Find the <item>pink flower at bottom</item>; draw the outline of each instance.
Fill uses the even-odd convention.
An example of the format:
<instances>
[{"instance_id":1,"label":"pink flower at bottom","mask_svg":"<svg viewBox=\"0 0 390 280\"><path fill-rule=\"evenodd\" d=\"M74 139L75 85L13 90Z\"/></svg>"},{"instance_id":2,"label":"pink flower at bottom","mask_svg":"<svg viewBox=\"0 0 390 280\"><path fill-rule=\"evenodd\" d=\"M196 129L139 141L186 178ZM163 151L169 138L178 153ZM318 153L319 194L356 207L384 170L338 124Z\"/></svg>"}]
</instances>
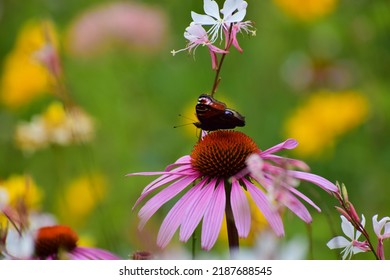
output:
<instances>
[{"instance_id":1,"label":"pink flower at bottom","mask_svg":"<svg viewBox=\"0 0 390 280\"><path fill-rule=\"evenodd\" d=\"M34 245L34 258L39 259L53 260L60 259L85 260L119 260L120 258L112 253L102 249L77 246L78 236L71 228L61 225L54 225L56 226L41 227L36 233Z\"/></svg>"},{"instance_id":2,"label":"pink flower at bottom","mask_svg":"<svg viewBox=\"0 0 390 280\"><path fill-rule=\"evenodd\" d=\"M283 223L278 210L268 196L268 183L272 181L274 174L273 165L278 171L284 162L296 163L300 162L272 155L273 153L286 149L293 149L296 145L296 141L290 139L266 151L262 152L251 138L241 132L220 130L205 135L195 146L191 154L181 157L173 164L168 166L165 171L157 172L146 172L127 174L131 176L140 175L148 176L161 175L145 187L133 208L140 204L148 196L155 191L161 190L148 200L140 210L138 214L140 221L139 227L141 230L148 220L166 203L177 196L182 195L171 209L163 221L157 236L157 245L163 248L169 243L174 234L178 229L180 241L186 242L191 236L202 220L201 239L201 248L209 251L216 241L220 231L228 198L230 200L235 224L239 237L244 238L248 236L251 225L251 216L248 201L245 192L249 192L250 196L264 216L277 236L284 236L284 230ZM293 187L289 187L291 179L309 181L329 192L334 192L338 190L334 184L323 178L309 173L296 171L287 171L290 179L283 182L283 186L290 192L314 205L307 197L300 193ZM246 159L253 154L258 154L264 160L269 162L263 172L265 181L259 182L248 169ZM299 217L303 211L301 203L290 207ZM256 183L265 184L262 189ZM310 221L305 215L304 221ZM298 203L297 199L292 203Z\"/></svg>"}]
</instances>

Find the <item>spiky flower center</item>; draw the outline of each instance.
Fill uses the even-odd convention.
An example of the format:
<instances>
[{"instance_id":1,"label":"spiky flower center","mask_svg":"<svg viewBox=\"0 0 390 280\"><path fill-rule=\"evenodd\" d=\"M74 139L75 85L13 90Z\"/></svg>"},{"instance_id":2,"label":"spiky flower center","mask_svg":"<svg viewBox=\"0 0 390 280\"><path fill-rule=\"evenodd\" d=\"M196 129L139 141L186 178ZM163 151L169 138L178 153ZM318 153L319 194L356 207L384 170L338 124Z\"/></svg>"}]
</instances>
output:
<instances>
[{"instance_id":1,"label":"spiky flower center","mask_svg":"<svg viewBox=\"0 0 390 280\"><path fill-rule=\"evenodd\" d=\"M191 155L191 163L193 167L205 176L228 178L236 174L245 167L245 161L248 156L259 151L259 149L253 140L242 132L221 130L207 134L200 142L195 145Z\"/></svg>"},{"instance_id":2,"label":"spiky flower center","mask_svg":"<svg viewBox=\"0 0 390 280\"><path fill-rule=\"evenodd\" d=\"M35 241L35 252L36 256L40 258L45 259L50 256L57 257L58 253L62 250L66 251L70 251L74 249L78 240L77 234L68 226L57 225L55 226L43 227L38 230L37 235Z\"/></svg>"}]
</instances>

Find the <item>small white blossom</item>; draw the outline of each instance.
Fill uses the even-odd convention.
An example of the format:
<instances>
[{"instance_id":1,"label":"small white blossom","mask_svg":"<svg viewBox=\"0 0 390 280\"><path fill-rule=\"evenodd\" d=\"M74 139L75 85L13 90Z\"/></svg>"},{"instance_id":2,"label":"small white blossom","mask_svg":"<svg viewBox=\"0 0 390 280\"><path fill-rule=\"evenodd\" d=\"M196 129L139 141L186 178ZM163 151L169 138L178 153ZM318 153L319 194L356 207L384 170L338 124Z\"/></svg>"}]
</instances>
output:
<instances>
[{"instance_id":1,"label":"small white blossom","mask_svg":"<svg viewBox=\"0 0 390 280\"><path fill-rule=\"evenodd\" d=\"M342 220L341 226L343 232L348 238L348 239L343 236L338 236L331 239L326 245L331 249L345 248L340 252L344 254L342 257L344 260L348 258L349 259L355 254L362 252L370 251L368 245L366 241L362 242L358 240L361 235L361 231L356 231L355 235L355 229L351 222L348 221L344 216L340 216ZM361 223L364 228L365 225L365 218L363 214Z\"/></svg>"},{"instance_id":2,"label":"small white blossom","mask_svg":"<svg viewBox=\"0 0 390 280\"><path fill-rule=\"evenodd\" d=\"M379 222L378 219L377 221L378 215L374 215L372 219L374 231L378 239L377 252L378 257L383 260L385 256L384 255L384 251L383 240L389 238L390 238L390 217L386 217L382 218Z\"/></svg>"},{"instance_id":3,"label":"small white blossom","mask_svg":"<svg viewBox=\"0 0 390 280\"><path fill-rule=\"evenodd\" d=\"M174 55L179 52L187 50L194 53L196 49L199 45L208 47L212 61L212 68L215 69L217 68L217 58L216 53L227 53L227 51L220 49L212 44L209 39L206 30L200 25L192 23L185 30L184 36L188 41L187 47L183 49L170 51Z\"/></svg>"},{"instance_id":4,"label":"small white blossom","mask_svg":"<svg viewBox=\"0 0 390 280\"><path fill-rule=\"evenodd\" d=\"M390 217L386 217L382 218L379 222L377 221L378 215L374 215L373 218L372 218L374 231L378 238L383 239L389 238L390 236Z\"/></svg>"},{"instance_id":5,"label":"small white blossom","mask_svg":"<svg viewBox=\"0 0 390 280\"><path fill-rule=\"evenodd\" d=\"M199 14L195 12L190 12L194 23L198 25L212 25L208 32L211 34L211 42L213 43L217 40L218 36L222 39L222 34L224 29L227 30L232 23L240 22L245 18L246 12L247 2L242 0L226 0L222 9L219 11L219 7L216 1L212 0L204 0L204 7L205 15ZM220 16L220 12L223 14L223 17Z\"/></svg>"}]
</instances>

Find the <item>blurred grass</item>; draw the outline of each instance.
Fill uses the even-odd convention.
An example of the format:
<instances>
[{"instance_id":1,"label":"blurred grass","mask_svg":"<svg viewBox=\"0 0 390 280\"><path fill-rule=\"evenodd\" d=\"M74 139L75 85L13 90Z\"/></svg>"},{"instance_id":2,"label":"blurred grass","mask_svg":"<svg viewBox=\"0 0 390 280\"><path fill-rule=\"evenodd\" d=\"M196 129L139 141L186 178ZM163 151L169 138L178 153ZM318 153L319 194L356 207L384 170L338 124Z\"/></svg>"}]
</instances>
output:
<instances>
[{"instance_id":1,"label":"blurred grass","mask_svg":"<svg viewBox=\"0 0 390 280\"><path fill-rule=\"evenodd\" d=\"M20 118L29 118L31 112L12 112L0 107L0 178L6 178L13 173L30 173L44 190L46 198L43 209L54 212L56 197L61 194L61 188L72 178L84 173L99 171L107 177L109 188L106 199L91 216L81 231L93 233L98 245L117 251L124 256L138 249L139 237L134 233L138 220L131 208L143 188L152 178L125 178L125 174L132 172L161 170L181 156L190 152L196 140L195 135L189 135L184 128L172 128L186 121L177 116L183 108L195 103L199 94L210 90L215 75L211 70L208 51L198 48L195 59L185 53L172 57L169 50L184 47L183 31L190 21L190 10L202 11L202 1L138 1L151 4L164 9L168 16L170 33L169 39L158 53L130 51L117 47L97 57L80 59L63 52L64 71L70 91L76 102L96 119L97 127L96 141L85 146L55 147L26 156L15 148L12 141L13 129ZM281 74L282 65L293 51L335 53L335 58L351 60L356 67L357 77L351 87L365 93L371 104L372 112L366 123L345 135L336 143L335 148L320 159L303 159L312 167L312 171L332 181L344 182L350 190L350 198L359 213L364 212L368 219L377 213L381 216L390 215L390 192L388 187L390 164L389 128L390 84L387 77L390 72L390 8L387 0L346 0L341 2L332 14L310 23L301 23L285 15L270 1L249 1L247 18L256 22L257 37L240 36L240 44L245 53L240 54L234 50L228 55L221 73L222 78L218 93L229 98L246 118L248 124L241 130L252 136L261 148L265 149L284 140L283 125L289 113L302 103L308 92L298 92L284 81ZM54 1L8 1L1 1L3 12L0 19L0 63L12 48L18 29L29 18L50 17L63 32L79 12L100 1ZM321 191L315 191L313 200L328 211L326 215L314 213L313 231L315 258L321 259L336 258L337 254L326 247L326 242L336 234L340 234L340 220L333 206L336 202ZM306 234L305 225L295 217L290 217L285 225L289 237L296 233ZM358 41L356 31L363 32L368 38ZM308 195L313 190L307 186Z\"/></svg>"}]
</instances>

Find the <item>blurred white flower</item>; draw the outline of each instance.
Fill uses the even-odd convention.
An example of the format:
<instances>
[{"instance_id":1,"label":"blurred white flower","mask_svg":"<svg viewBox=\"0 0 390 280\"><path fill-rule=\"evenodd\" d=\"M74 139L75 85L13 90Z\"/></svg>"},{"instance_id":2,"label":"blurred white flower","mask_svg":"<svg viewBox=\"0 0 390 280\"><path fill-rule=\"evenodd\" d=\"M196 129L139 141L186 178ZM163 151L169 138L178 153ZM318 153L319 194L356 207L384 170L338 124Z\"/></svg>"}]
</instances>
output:
<instances>
[{"instance_id":1,"label":"blurred white flower","mask_svg":"<svg viewBox=\"0 0 390 280\"><path fill-rule=\"evenodd\" d=\"M264 231L259 235L253 248L242 248L233 255L234 259L249 259L272 260L300 260L305 259L307 254L308 248L308 241L301 236L297 236L287 241L284 239L278 238L273 232L269 231Z\"/></svg>"},{"instance_id":2,"label":"blurred white flower","mask_svg":"<svg viewBox=\"0 0 390 280\"><path fill-rule=\"evenodd\" d=\"M53 102L42 115L37 115L32 118L31 122L21 122L17 127L15 133L15 140L18 147L24 151L31 152L44 148L51 144L63 145L68 145L76 143L84 143L93 140L95 131L93 119L84 111L80 108L76 107L71 107L66 110L60 102Z\"/></svg>"},{"instance_id":3,"label":"blurred white flower","mask_svg":"<svg viewBox=\"0 0 390 280\"><path fill-rule=\"evenodd\" d=\"M44 122L42 118L38 116L34 116L30 122L22 122L18 124L15 133L15 137L16 145L21 149L28 152L33 152L40 149L47 147L49 143L48 135L47 135Z\"/></svg>"},{"instance_id":4,"label":"blurred white flower","mask_svg":"<svg viewBox=\"0 0 390 280\"><path fill-rule=\"evenodd\" d=\"M28 217L28 223L29 227L20 232L12 226L9 227L7 233L5 243L5 248L3 254L8 259L29 259L33 256L34 252L34 242L36 231L40 228L46 226L50 226L55 225L57 221L53 215L45 213L37 213L31 212Z\"/></svg>"}]
</instances>

